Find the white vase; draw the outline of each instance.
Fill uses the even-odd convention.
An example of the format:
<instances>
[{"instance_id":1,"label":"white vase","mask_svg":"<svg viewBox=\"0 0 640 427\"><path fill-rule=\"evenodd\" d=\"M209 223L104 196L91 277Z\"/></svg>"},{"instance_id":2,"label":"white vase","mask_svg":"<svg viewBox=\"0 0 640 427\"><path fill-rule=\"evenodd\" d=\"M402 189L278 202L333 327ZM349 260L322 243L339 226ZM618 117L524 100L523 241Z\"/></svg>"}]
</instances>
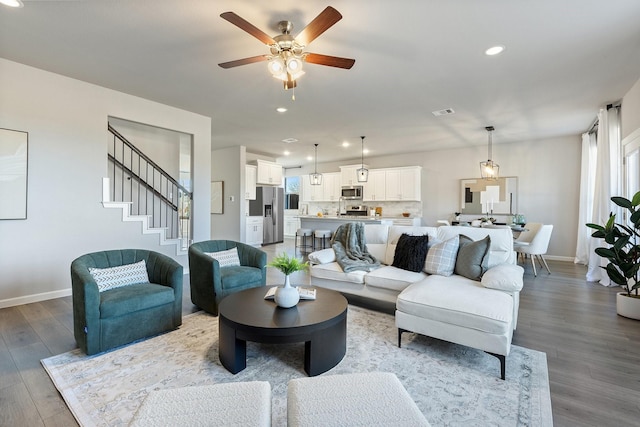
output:
<instances>
[{"instance_id":1,"label":"white vase","mask_svg":"<svg viewBox=\"0 0 640 427\"><path fill-rule=\"evenodd\" d=\"M629 318L633 319L640 320L640 298L636 298L627 296L626 292L618 292L616 302L617 314Z\"/></svg>"},{"instance_id":2,"label":"white vase","mask_svg":"<svg viewBox=\"0 0 640 427\"><path fill-rule=\"evenodd\" d=\"M290 285L290 279L289 275L285 275L285 282L283 287L277 287L274 298L277 305L283 308L289 308L295 306L299 301L299 294L298 290Z\"/></svg>"}]
</instances>

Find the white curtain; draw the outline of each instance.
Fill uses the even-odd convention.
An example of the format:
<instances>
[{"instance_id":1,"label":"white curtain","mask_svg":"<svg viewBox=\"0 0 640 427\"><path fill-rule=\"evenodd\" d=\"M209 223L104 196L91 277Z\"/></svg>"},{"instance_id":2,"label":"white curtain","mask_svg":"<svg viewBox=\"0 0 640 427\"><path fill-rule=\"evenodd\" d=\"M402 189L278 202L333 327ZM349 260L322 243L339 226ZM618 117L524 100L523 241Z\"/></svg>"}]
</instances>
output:
<instances>
[{"instance_id":1,"label":"white curtain","mask_svg":"<svg viewBox=\"0 0 640 427\"><path fill-rule=\"evenodd\" d=\"M601 109L598 115L599 122L597 136L597 153L595 177L593 209L590 222L594 223L603 224L608 220L610 212L617 213L619 219L620 215L620 209L609 200L613 195L622 195L622 165L619 108ZM589 263L586 279L590 281L598 281L605 286L617 286L611 283L605 271L601 268L607 265L608 261L595 254L595 248L607 245L600 239L590 238Z\"/></svg>"},{"instance_id":2,"label":"white curtain","mask_svg":"<svg viewBox=\"0 0 640 427\"><path fill-rule=\"evenodd\" d=\"M577 247L574 262L586 265L589 263L590 252L591 234L593 230L585 226L585 224L591 222L593 212L594 198L595 177L597 153L596 135L595 131L582 134L581 186L580 188L579 211L577 237Z\"/></svg>"}]
</instances>

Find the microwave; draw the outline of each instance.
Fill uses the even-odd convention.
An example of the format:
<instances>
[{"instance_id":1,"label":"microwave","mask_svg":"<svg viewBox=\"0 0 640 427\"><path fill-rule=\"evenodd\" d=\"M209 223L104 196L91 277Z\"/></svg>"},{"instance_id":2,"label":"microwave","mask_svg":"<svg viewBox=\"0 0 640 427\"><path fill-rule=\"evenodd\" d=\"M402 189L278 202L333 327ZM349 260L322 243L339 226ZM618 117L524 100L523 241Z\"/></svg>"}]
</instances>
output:
<instances>
[{"instance_id":1,"label":"microwave","mask_svg":"<svg viewBox=\"0 0 640 427\"><path fill-rule=\"evenodd\" d=\"M343 186L341 189L341 197L346 200L361 200L363 197L363 186Z\"/></svg>"}]
</instances>

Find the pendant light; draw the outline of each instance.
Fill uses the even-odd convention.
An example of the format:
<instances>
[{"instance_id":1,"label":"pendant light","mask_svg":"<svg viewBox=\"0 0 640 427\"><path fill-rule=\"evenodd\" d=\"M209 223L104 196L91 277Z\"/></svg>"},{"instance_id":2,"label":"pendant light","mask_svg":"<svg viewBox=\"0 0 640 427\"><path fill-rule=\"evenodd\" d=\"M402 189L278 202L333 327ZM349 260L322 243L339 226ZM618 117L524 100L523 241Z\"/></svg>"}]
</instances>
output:
<instances>
[{"instance_id":1,"label":"pendant light","mask_svg":"<svg viewBox=\"0 0 640 427\"><path fill-rule=\"evenodd\" d=\"M493 126L489 126L485 127L488 133L488 160L486 161L480 162L481 176L484 179L494 180L498 179L499 175L499 165L491 160L492 154L492 132L495 130Z\"/></svg>"},{"instance_id":2,"label":"pendant light","mask_svg":"<svg viewBox=\"0 0 640 427\"><path fill-rule=\"evenodd\" d=\"M357 170L357 181L360 182L367 182L368 180L368 176L369 170L364 166L364 162L363 158L364 154L364 140L365 136L361 136L362 143L361 154L361 166L362 167Z\"/></svg>"},{"instance_id":3,"label":"pendant light","mask_svg":"<svg viewBox=\"0 0 640 427\"><path fill-rule=\"evenodd\" d=\"M318 173L317 170L317 149L318 145L316 142L315 147L315 163L314 172L309 175L311 185L321 185L322 183L322 174Z\"/></svg>"}]
</instances>

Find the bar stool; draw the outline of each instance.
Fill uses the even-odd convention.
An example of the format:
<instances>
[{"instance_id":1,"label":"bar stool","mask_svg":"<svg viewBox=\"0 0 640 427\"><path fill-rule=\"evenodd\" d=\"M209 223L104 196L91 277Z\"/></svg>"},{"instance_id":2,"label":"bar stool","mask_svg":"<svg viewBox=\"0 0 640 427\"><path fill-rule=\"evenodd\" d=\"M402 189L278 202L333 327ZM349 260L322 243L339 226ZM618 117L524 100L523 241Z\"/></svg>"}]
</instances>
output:
<instances>
[{"instance_id":1,"label":"bar stool","mask_svg":"<svg viewBox=\"0 0 640 427\"><path fill-rule=\"evenodd\" d=\"M296 231L295 238L295 249L301 248L300 249L301 252L307 252L313 250L313 234L311 229L304 228L300 228ZM307 237L311 237L312 241L309 243L307 243Z\"/></svg>"},{"instance_id":2,"label":"bar stool","mask_svg":"<svg viewBox=\"0 0 640 427\"><path fill-rule=\"evenodd\" d=\"M331 239L332 232L329 230L315 230L314 233L313 246L314 250L317 248L316 243L316 239L321 239L322 245L322 249L325 249L327 241L327 239Z\"/></svg>"}]
</instances>

